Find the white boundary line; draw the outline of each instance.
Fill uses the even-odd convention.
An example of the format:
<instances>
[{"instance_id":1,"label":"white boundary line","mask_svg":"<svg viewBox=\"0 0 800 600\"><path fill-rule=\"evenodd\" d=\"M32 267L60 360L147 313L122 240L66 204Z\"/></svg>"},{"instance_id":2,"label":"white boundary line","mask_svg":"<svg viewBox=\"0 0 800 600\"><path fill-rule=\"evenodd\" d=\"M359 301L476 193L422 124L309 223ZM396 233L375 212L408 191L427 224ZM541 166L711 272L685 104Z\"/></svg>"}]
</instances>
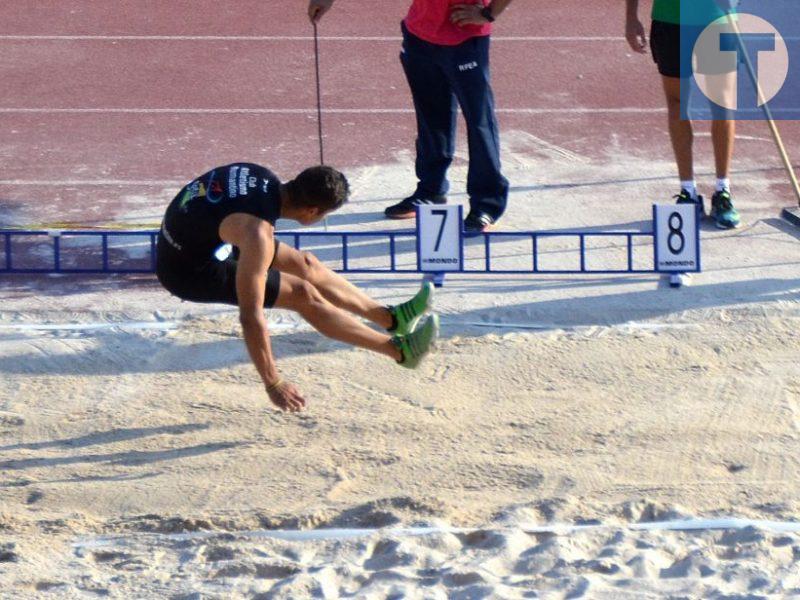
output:
<instances>
[{"instance_id":1,"label":"white boundary line","mask_svg":"<svg viewBox=\"0 0 800 600\"><path fill-rule=\"evenodd\" d=\"M117 36L95 35L0 35L0 42L5 41L179 41L264 42L308 42L313 40L313 36L248 36L242 35L220 36L198 35L175 36L161 35L121 35ZM621 36L492 36L493 42L600 42L624 42L625 38ZM321 36L317 39L322 41L339 42L402 42L402 36ZM800 37L791 36L783 38L787 41L799 41Z\"/></svg>"},{"instance_id":2,"label":"white boundary line","mask_svg":"<svg viewBox=\"0 0 800 600\"><path fill-rule=\"evenodd\" d=\"M44 107L36 108L14 107L0 107L0 114L142 114L165 115L284 115L316 115L317 110L312 108L164 108L115 108L109 107L87 108L64 108ZM651 107L566 107L564 108L496 108L495 112L501 114L562 114L571 115L590 114L662 114L667 112L667 108ZM414 114L414 108L328 108L321 111L326 114L384 115L389 114ZM772 113L797 114L797 108L774 108ZM760 112L760 109L743 109L739 112Z\"/></svg>"},{"instance_id":3,"label":"white boundary line","mask_svg":"<svg viewBox=\"0 0 800 600\"><path fill-rule=\"evenodd\" d=\"M58 186L62 187L77 186L151 186L155 187L160 186L183 186L186 182L182 180L22 180L17 179L13 180L0 180L0 185L9 186Z\"/></svg>"},{"instance_id":4,"label":"white boundary line","mask_svg":"<svg viewBox=\"0 0 800 600\"><path fill-rule=\"evenodd\" d=\"M72 331L135 330L147 330L170 331L180 328L181 321L123 321L119 322L62 323L43 324L37 323L20 323L0 324L0 342L4 341L2 337L3 332L14 331L12 332ZM273 320L269 320L268 324L271 331L293 331L299 328L310 328L299 322L293 322L287 323Z\"/></svg>"},{"instance_id":5,"label":"white boundary line","mask_svg":"<svg viewBox=\"0 0 800 600\"><path fill-rule=\"evenodd\" d=\"M231 108L227 109L189 108L36 108L6 107L0 109L0 114L220 114L224 115L237 114L247 115L272 114L316 114L316 109L268 108ZM498 108L495 112L505 114L620 114L665 113L667 108L617 107L579 108ZM321 111L326 114L414 114L414 108L329 108Z\"/></svg>"},{"instance_id":6,"label":"white boundary line","mask_svg":"<svg viewBox=\"0 0 800 600\"><path fill-rule=\"evenodd\" d=\"M668 521L635 523L617 526L605 524L573 525L569 524L537 525L522 525L518 527L485 528L429 527L374 528L352 529L340 528L305 530L201 531L170 534L166 533L140 532L80 537L73 543L73 547L98 547L112 545L117 541L124 541L133 537L164 539L178 541L194 539L207 539L222 535L230 535L248 538L268 538L289 541L316 541L341 540L366 537L378 534L389 536L410 537L438 534L467 534L481 531L503 533L512 533L520 531L530 534L540 534L571 535L576 533L596 531L674 531L679 532L721 530L738 530L750 528L778 533L800 533L800 523L732 518L713 519L692 519Z\"/></svg>"},{"instance_id":7,"label":"white boundary line","mask_svg":"<svg viewBox=\"0 0 800 600\"><path fill-rule=\"evenodd\" d=\"M180 325L175 321L158 322L140 321L132 321L128 322L76 323L38 324L30 323L0 324L0 332L5 331L89 331L123 329L154 330L171 330L175 329Z\"/></svg>"},{"instance_id":8,"label":"white boundary line","mask_svg":"<svg viewBox=\"0 0 800 600\"><path fill-rule=\"evenodd\" d=\"M304 42L313 41L313 36L244 36L240 35L224 36L194 35L179 36L157 35L123 35L117 36L95 35L0 35L0 41L212 41L277 42L290 41ZM553 42L620 42L626 39L620 36L493 36L492 41ZM398 42L402 41L402 36L320 36L318 40L325 41L358 42L363 41L367 42L384 41Z\"/></svg>"}]
</instances>

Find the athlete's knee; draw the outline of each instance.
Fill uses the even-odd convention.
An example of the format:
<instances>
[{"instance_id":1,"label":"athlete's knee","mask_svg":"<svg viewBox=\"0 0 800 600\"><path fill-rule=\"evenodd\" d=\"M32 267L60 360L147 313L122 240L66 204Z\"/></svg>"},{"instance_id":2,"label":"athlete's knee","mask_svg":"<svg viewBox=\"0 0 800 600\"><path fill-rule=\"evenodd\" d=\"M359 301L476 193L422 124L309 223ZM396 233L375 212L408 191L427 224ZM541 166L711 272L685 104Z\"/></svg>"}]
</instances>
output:
<instances>
[{"instance_id":1,"label":"athlete's knee","mask_svg":"<svg viewBox=\"0 0 800 600\"><path fill-rule=\"evenodd\" d=\"M319 290L310 282L305 280L300 280L297 284L293 286L292 294L293 298L293 303L300 312L313 308L318 304L324 300Z\"/></svg>"},{"instance_id":2,"label":"athlete's knee","mask_svg":"<svg viewBox=\"0 0 800 600\"><path fill-rule=\"evenodd\" d=\"M677 95L669 94L669 92L666 96L666 100L667 106L670 112L679 112L681 107L681 99L679 94Z\"/></svg>"},{"instance_id":3,"label":"athlete's knee","mask_svg":"<svg viewBox=\"0 0 800 600\"><path fill-rule=\"evenodd\" d=\"M668 107L680 106L681 98L681 88L678 80L674 81L670 80L669 82L664 84L664 91L665 97Z\"/></svg>"},{"instance_id":4,"label":"athlete's knee","mask_svg":"<svg viewBox=\"0 0 800 600\"><path fill-rule=\"evenodd\" d=\"M313 281L324 269L323 265L317 257L313 253L306 251L302 252L303 264L303 279L310 281Z\"/></svg>"}]
</instances>

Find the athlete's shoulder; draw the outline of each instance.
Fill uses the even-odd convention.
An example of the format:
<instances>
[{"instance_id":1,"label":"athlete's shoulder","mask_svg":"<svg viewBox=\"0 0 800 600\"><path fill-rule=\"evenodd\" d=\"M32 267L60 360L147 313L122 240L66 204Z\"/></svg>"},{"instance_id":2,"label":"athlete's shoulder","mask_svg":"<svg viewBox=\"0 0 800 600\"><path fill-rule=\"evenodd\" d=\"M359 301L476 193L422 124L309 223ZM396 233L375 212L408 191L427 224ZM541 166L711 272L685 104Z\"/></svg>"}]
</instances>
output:
<instances>
[{"instance_id":1,"label":"athlete's shoulder","mask_svg":"<svg viewBox=\"0 0 800 600\"><path fill-rule=\"evenodd\" d=\"M259 174L263 178L272 180L280 184L280 179L273 170L268 167L259 164L251 163L247 163L246 166L250 167L251 170Z\"/></svg>"}]
</instances>

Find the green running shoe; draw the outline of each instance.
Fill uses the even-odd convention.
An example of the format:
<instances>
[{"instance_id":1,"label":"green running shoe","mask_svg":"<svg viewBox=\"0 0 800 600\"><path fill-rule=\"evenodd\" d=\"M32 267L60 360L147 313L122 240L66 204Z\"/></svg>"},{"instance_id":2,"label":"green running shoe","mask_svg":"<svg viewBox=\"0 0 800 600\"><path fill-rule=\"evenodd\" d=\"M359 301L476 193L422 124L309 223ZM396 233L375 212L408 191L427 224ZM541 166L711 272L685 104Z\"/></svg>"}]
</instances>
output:
<instances>
[{"instance_id":1,"label":"green running shoe","mask_svg":"<svg viewBox=\"0 0 800 600\"><path fill-rule=\"evenodd\" d=\"M396 306L390 306L389 309L395 320L397 326L391 331L400 336L405 335L412 331L417 322L422 315L431 309L432 303L434 287L433 283L429 281L425 281L416 295L409 300Z\"/></svg>"},{"instance_id":2,"label":"green running shoe","mask_svg":"<svg viewBox=\"0 0 800 600\"><path fill-rule=\"evenodd\" d=\"M437 314L431 314L417 327L410 334L393 336L392 341L400 351L402 355L402 359L397 363L402 366L411 369L416 368L424 356L429 353L439 334L439 319Z\"/></svg>"},{"instance_id":3,"label":"green running shoe","mask_svg":"<svg viewBox=\"0 0 800 600\"><path fill-rule=\"evenodd\" d=\"M717 227L721 229L731 229L740 226L740 217L733 205L731 196L729 190L723 190L715 193L712 197L712 204L711 215L714 220Z\"/></svg>"}]
</instances>

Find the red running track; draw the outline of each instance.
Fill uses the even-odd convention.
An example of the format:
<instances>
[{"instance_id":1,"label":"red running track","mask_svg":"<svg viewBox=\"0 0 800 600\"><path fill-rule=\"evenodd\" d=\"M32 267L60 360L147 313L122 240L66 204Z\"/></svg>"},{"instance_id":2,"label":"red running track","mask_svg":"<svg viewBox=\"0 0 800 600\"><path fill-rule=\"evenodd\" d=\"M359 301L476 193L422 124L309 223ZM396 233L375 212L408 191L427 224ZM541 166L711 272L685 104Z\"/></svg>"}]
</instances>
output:
<instances>
[{"instance_id":1,"label":"red running track","mask_svg":"<svg viewBox=\"0 0 800 600\"><path fill-rule=\"evenodd\" d=\"M305 0L289 3L251 1L48 1L14 3L0 24L0 113L4 127L0 128L0 223L9 224L70 220L87 222L119 219L162 197L207 167L237 159L266 163L285 178L317 160L317 138L311 27L305 16ZM623 11L618 0L528 2L518 0L496 24L492 54L494 83L502 131L518 130L586 157L602 160L611 144L617 154L662 160L670 156L659 79L649 56L632 55L622 37ZM320 24L326 160L344 169L389 162L413 148L414 119L408 90L398 61L399 27L407 2L375 0L367 4L340 0ZM738 131L745 134L737 149L737 166L749 169L780 169L763 123L743 123ZM781 124L791 155L800 155L800 127L795 123ZM787 204L788 188L778 190L776 206Z\"/></svg>"}]
</instances>

